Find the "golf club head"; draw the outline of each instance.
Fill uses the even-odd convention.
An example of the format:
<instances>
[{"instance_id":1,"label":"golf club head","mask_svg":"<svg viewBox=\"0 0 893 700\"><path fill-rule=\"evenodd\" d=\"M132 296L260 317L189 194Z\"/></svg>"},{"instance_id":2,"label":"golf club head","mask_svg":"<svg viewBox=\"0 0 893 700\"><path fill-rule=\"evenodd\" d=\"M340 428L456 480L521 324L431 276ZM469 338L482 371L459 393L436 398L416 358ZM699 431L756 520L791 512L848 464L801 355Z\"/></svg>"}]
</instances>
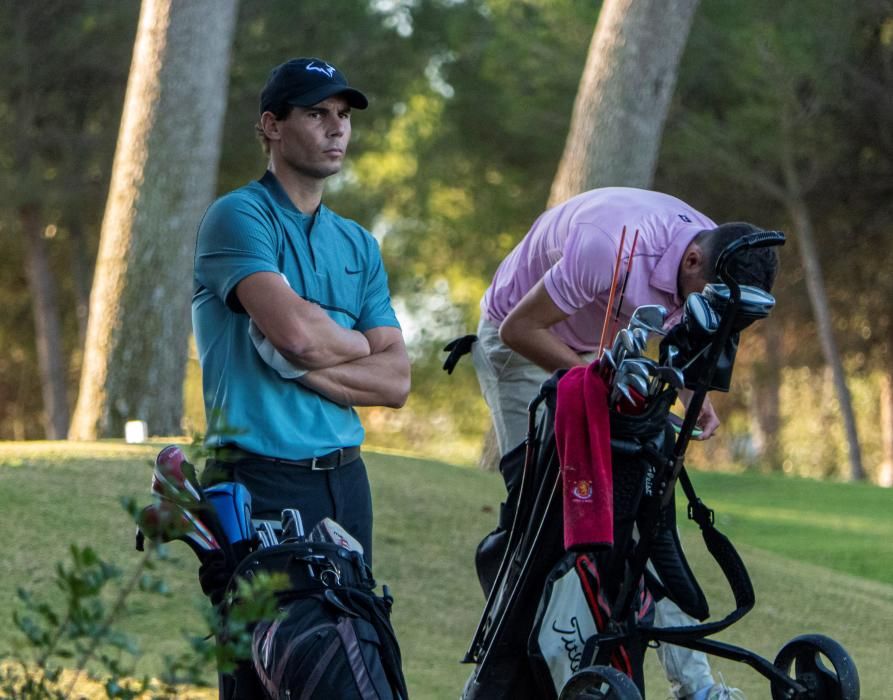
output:
<instances>
[{"instance_id":1,"label":"golf club head","mask_svg":"<svg viewBox=\"0 0 893 700\"><path fill-rule=\"evenodd\" d=\"M672 388L678 391L685 388L684 375L679 369L669 366L656 366L653 372L653 376L663 384L667 384Z\"/></svg>"},{"instance_id":2,"label":"golf club head","mask_svg":"<svg viewBox=\"0 0 893 700\"><path fill-rule=\"evenodd\" d=\"M175 501L185 503L191 502L200 503L203 499L194 468L186 459L185 455L177 445L169 445L162 449L158 454L155 461L151 486L151 491L161 497Z\"/></svg>"},{"instance_id":3,"label":"golf club head","mask_svg":"<svg viewBox=\"0 0 893 700\"><path fill-rule=\"evenodd\" d=\"M612 369L616 370L617 364L614 355L611 350L605 349L602 354L601 358L602 362Z\"/></svg>"},{"instance_id":4,"label":"golf club head","mask_svg":"<svg viewBox=\"0 0 893 700\"><path fill-rule=\"evenodd\" d=\"M159 542L167 542L178 540L185 542L195 553L202 562L209 553L220 551L221 547L217 539L211 531L199 518L174 502L167 500L159 500L143 509L138 517L137 549L141 550L144 537Z\"/></svg>"},{"instance_id":5,"label":"golf club head","mask_svg":"<svg viewBox=\"0 0 893 700\"><path fill-rule=\"evenodd\" d=\"M667 309L661 305L643 305L636 308L631 317L630 326L640 327L648 333L656 333L664 336L663 325L667 315Z\"/></svg>"},{"instance_id":6,"label":"golf club head","mask_svg":"<svg viewBox=\"0 0 893 700\"><path fill-rule=\"evenodd\" d=\"M650 358L635 357L637 358L627 358L622 361L618 368L618 374L622 376L637 375L647 379L652 375L655 364Z\"/></svg>"},{"instance_id":7,"label":"golf club head","mask_svg":"<svg viewBox=\"0 0 893 700\"><path fill-rule=\"evenodd\" d=\"M632 401L631 396L629 393L629 388L627 383L624 378L618 376L615 380L610 399L612 405L618 403L621 398L625 398L629 401Z\"/></svg>"},{"instance_id":8,"label":"golf club head","mask_svg":"<svg viewBox=\"0 0 893 700\"><path fill-rule=\"evenodd\" d=\"M252 522L262 542L269 542L263 546L274 546L280 543L279 535L276 530L280 523L269 520L260 520L254 519Z\"/></svg>"},{"instance_id":9,"label":"golf club head","mask_svg":"<svg viewBox=\"0 0 893 700\"><path fill-rule=\"evenodd\" d=\"M700 337L712 335L719 329L720 317L703 294L695 292L686 297L683 313L682 321L689 333Z\"/></svg>"},{"instance_id":10,"label":"golf club head","mask_svg":"<svg viewBox=\"0 0 893 700\"><path fill-rule=\"evenodd\" d=\"M364 549L360 542L353 537L349 532L338 523L330 518L324 518L315 525L309 536L309 540L315 542L328 542L337 544L345 549L363 554Z\"/></svg>"},{"instance_id":11,"label":"golf club head","mask_svg":"<svg viewBox=\"0 0 893 700\"><path fill-rule=\"evenodd\" d=\"M627 328L623 328L618 331L617 338L623 351L623 357L637 357L639 354L638 347L631 331Z\"/></svg>"},{"instance_id":12,"label":"golf club head","mask_svg":"<svg viewBox=\"0 0 893 700\"><path fill-rule=\"evenodd\" d=\"M647 399L645 395L632 386L624 386L615 404L615 408L621 413L629 415L637 415L643 412L647 405Z\"/></svg>"},{"instance_id":13,"label":"golf club head","mask_svg":"<svg viewBox=\"0 0 893 700\"><path fill-rule=\"evenodd\" d=\"M640 327L631 328L632 334L638 348L638 354L642 356L647 348L648 340L648 332Z\"/></svg>"},{"instance_id":14,"label":"golf club head","mask_svg":"<svg viewBox=\"0 0 893 700\"><path fill-rule=\"evenodd\" d=\"M298 509L290 508L281 510L282 534L282 540L284 541L292 539L297 540L305 540L305 534L302 517Z\"/></svg>"},{"instance_id":15,"label":"golf club head","mask_svg":"<svg viewBox=\"0 0 893 700\"><path fill-rule=\"evenodd\" d=\"M635 390L644 397L649 395L649 382L647 378L635 373L631 373L627 375L626 382L630 390Z\"/></svg>"},{"instance_id":16,"label":"golf club head","mask_svg":"<svg viewBox=\"0 0 893 700\"><path fill-rule=\"evenodd\" d=\"M622 361L625 351L621 341L619 331L614 340L610 352L617 365Z\"/></svg>"},{"instance_id":17,"label":"golf club head","mask_svg":"<svg viewBox=\"0 0 893 700\"><path fill-rule=\"evenodd\" d=\"M740 288L740 298L737 315L733 327L733 331L741 331L752 323L769 315L775 305L775 299L773 295L757 287L743 284ZM720 315L723 313L730 297L730 292L727 285L719 283L710 283L705 286L703 293L705 298Z\"/></svg>"}]
</instances>

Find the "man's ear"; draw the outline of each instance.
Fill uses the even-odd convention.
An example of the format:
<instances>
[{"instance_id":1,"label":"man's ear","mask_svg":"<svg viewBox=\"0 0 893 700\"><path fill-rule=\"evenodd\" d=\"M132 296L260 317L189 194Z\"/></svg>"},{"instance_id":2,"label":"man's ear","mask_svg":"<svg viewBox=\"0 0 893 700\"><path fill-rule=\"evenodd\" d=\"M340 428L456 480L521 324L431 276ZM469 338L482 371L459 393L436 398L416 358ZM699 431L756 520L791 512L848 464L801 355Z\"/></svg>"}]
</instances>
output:
<instances>
[{"instance_id":1,"label":"man's ear","mask_svg":"<svg viewBox=\"0 0 893 700\"><path fill-rule=\"evenodd\" d=\"M677 279L679 295L684 299L690 292L701 291L708 277L704 269L707 259L705 251L696 243L692 241L686 249L680 264Z\"/></svg>"},{"instance_id":2,"label":"man's ear","mask_svg":"<svg viewBox=\"0 0 893 700\"><path fill-rule=\"evenodd\" d=\"M682 269L687 273L695 273L702 272L706 257L702 248L697 243L692 242L685 251L681 265Z\"/></svg>"},{"instance_id":3,"label":"man's ear","mask_svg":"<svg viewBox=\"0 0 893 700\"><path fill-rule=\"evenodd\" d=\"M265 111L260 118L260 124L266 138L272 141L278 140L281 138L279 128L279 122L273 113L269 111Z\"/></svg>"}]
</instances>

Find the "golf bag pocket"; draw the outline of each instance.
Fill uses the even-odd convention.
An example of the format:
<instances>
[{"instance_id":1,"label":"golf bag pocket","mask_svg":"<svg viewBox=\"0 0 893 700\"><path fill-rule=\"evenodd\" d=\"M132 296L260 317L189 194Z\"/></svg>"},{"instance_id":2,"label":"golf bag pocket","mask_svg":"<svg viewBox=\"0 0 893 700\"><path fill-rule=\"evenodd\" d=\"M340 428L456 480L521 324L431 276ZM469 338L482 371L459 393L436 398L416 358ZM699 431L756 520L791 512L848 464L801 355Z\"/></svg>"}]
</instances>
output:
<instances>
[{"instance_id":1,"label":"golf bag pocket","mask_svg":"<svg viewBox=\"0 0 893 700\"><path fill-rule=\"evenodd\" d=\"M252 553L239 564L229 588L231 605L238 605L236 582L240 579L251 579L261 572L287 574L287 587L277 591L281 614L275 620L258 621L253 630L252 660L255 671L268 696L276 700L282 698L312 700L405 700L407 695L399 646L390 621L391 599L385 586L383 597L374 593L375 582L360 553L330 542L314 542L303 540L260 549Z\"/></svg>"},{"instance_id":2,"label":"golf bag pocket","mask_svg":"<svg viewBox=\"0 0 893 700\"><path fill-rule=\"evenodd\" d=\"M628 415L611 411L610 418L613 484L615 543L620 547L632 537L633 529L644 496L651 495L651 487L672 447L673 437L672 429L667 419L669 409L676 397L675 391L668 391L654 399L646 412L638 415Z\"/></svg>"},{"instance_id":3,"label":"golf bag pocket","mask_svg":"<svg viewBox=\"0 0 893 700\"><path fill-rule=\"evenodd\" d=\"M602 568L599 560L606 559L608 553L582 554L570 552L559 561L548 576L528 644L528 654L535 677L544 697L555 698L573 674L593 662L589 650L598 647L593 642L597 635L606 631L610 617L610 604L602 584ZM617 645L604 661L633 678L640 663L642 649L632 650L623 645ZM653 617L653 601L641 580L635 611L637 619L647 625Z\"/></svg>"},{"instance_id":4,"label":"golf bag pocket","mask_svg":"<svg viewBox=\"0 0 893 700\"><path fill-rule=\"evenodd\" d=\"M255 670L269 697L278 700L328 700L335 698L346 700L402 700L407 697L399 664L399 653L389 625L384 630L380 624L388 620L372 595L330 590L294 599L283 607L281 619L258 623L253 633L252 654Z\"/></svg>"}]
</instances>

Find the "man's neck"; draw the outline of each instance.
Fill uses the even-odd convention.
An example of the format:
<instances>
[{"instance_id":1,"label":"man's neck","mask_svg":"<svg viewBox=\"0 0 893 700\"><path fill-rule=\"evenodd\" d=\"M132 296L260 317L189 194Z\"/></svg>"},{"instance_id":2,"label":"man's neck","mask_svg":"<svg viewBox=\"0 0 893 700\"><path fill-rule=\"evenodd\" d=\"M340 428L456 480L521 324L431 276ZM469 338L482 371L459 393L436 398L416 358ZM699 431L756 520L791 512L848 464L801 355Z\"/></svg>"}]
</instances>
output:
<instances>
[{"instance_id":1,"label":"man's neck","mask_svg":"<svg viewBox=\"0 0 893 700\"><path fill-rule=\"evenodd\" d=\"M291 201L300 212L307 215L314 215L319 207L324 187L324 180L304 175L288 167L276 167L275 159L270 161L268 168L275 175L279 183Z\"/></svg>"}]
</instances>

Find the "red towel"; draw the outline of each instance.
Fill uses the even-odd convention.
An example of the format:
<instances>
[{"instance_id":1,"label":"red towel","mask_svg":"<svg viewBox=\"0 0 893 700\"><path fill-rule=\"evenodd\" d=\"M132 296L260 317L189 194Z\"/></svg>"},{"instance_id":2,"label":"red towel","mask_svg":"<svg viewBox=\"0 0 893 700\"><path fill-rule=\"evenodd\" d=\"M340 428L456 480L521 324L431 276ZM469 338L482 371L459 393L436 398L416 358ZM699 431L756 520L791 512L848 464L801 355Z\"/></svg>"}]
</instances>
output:
<instances>
[{"instance_id":1,"label":"red towel","mask_svg":"<svg viewBox=\"0 0 893 700\"><path fill-rule=\"evenodd\" d=\"M593 363L586 367L573 367L558 382L555 424L555 439L560 462L563 484L564 524L564 544L566 549L613 546L613 490L608 399L608 388L598 372L598 363Z\"/></svg>"}]
</instances>

